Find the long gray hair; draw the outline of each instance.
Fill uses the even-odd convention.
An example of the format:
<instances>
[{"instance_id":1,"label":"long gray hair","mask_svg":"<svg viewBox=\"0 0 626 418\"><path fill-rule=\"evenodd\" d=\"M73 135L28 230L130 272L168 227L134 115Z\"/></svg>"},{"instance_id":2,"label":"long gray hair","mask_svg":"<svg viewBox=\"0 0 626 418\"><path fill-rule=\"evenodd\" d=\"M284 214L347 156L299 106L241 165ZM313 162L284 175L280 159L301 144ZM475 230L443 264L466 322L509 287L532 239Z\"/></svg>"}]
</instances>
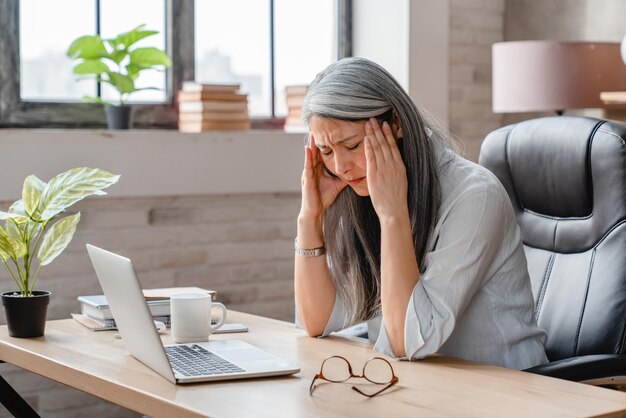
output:
<instances>
[{"instance_id":1,"label":"long gray hair","mask_svg":"<svg viewBox=\"0 0 626 418\"><path fill-rule=\"evenodd\" d=\"M403 131L403 137L398 144L406 169L408 184L408 206L417 263L421 268L429 239L435 226L440 205L440 188L433 145L433 141L449 141L436 124L427 119L428 115L417 107L400 85L387 71L377 64L364 58L351 57L340 60L319 73L310 85L303 104L303 119L308 122L312 116L352 121L360 121L392 114ZM327 250L327 261L331 279L344 305L347 325L372 318L380 313L380 259L381 247L380 224L369 197L360 197L350 187L346 187L323 216L323 229Z\"/></svg>"}]
</instances>

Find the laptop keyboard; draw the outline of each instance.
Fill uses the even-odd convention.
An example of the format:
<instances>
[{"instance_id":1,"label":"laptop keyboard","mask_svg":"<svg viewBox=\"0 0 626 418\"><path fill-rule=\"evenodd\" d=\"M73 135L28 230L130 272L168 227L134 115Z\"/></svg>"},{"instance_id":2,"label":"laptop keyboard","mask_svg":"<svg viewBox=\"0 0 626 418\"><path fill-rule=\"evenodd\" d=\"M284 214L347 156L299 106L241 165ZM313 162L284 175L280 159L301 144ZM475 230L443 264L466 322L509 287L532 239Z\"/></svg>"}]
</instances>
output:
<instances>
[{"instance_id":1,"label":"laptop keyboard","mask_svg":"<svg viewBox=\"0 0 626 418\"><path fill-rule=\"evenodd\" d=\"M167 355L174 371L186 376L194 377L195 376L234 374L233 373L245 372L245 370L205 349L198 345L194 344L186 347L186 345L165 347Z\"/></svg>"}]
</instances>

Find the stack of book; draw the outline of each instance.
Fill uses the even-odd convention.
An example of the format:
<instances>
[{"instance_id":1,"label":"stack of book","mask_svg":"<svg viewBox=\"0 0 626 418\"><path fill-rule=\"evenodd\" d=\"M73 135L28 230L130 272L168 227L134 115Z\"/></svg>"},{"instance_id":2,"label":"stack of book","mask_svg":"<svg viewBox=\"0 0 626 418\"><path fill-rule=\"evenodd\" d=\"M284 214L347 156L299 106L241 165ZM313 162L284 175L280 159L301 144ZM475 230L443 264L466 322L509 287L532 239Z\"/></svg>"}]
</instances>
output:
<instances>
[{"instance_id":1,"label":"stack of book","mask_svg":"<svg viewBox=\"0 0 626 418\"><path fill-rule=\"evenodd\" d=\"M106 299L105 295L90 295L86 296L79 296L77 299L80 304L80 314L72 314L73 318L82 324L94 331L112 330L117 329L116 323ZM170 310L170 296L181 293L209 293L214 301L216 296L216 292L212 290L207 290L195 287L187 287L183 288L144 289L143 292L154 321L162 322L168 327L171 321Z\"/></svg>"},{"instance_id":2,"label":"stack of book","mask_svg":"<svg viewBox=\"0 0 626 418\"><path fill-rule=\"evenodd\" d=\"M207 131L240 130L246 130L250 128L250 122L247 103L247 95L239 92L240 84L205 84L186 81L178 93L179 127L179 131L193 133Z\"/></svg>"},{"instance_id":3,"label":"stack of book","mask_svg":"<svg viewBox=\"0 0 626 418\"><path fill-rule=\"evenodd\" d=\"M308 87L307 85L293 85L285 87L286 102L288 111L285 121L284 130L287 132L307 132L308 128L302 120L301 118L302 114L302 107Z\"/></svg>"},{"instance_id":4,"label":"stack of book","mask_svg":"<svg viewBox=\"0 0 626 418\"><path fill-rule=\"evenodd\" d=\"M81 315L97 325L95 330L116 329L117 327L112 313L104 295L90 295L88 296L80 296L77 298L80 304L81 311ZM147 303L153 317L153 320L162 322L169 327L170 323L170 303L169 299L163 299L159 300L148 300Z\"/></svg>"}]
</instances>

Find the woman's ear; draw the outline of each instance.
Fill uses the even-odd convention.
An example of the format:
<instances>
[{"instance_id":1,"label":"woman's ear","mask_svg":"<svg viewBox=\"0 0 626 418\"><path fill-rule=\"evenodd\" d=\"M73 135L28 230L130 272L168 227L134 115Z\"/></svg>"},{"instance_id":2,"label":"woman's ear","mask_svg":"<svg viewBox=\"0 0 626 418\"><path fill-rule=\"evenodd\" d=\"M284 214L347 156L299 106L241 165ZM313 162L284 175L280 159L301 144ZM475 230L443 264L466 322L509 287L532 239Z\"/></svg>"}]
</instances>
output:
<instances>
[{"instance_id":1,"label":"woman's ear","mask_svg":"<svg viewBox=\"0 0 626 418\"><path fill-rule=\"evenodd\" d=\"M403 138L404 136L402 129L399 122L399 118L398 118L396 113L394 110L392 117L391 123L390 126L395 137L396 138Z\"/></svg>"}]
</instances>

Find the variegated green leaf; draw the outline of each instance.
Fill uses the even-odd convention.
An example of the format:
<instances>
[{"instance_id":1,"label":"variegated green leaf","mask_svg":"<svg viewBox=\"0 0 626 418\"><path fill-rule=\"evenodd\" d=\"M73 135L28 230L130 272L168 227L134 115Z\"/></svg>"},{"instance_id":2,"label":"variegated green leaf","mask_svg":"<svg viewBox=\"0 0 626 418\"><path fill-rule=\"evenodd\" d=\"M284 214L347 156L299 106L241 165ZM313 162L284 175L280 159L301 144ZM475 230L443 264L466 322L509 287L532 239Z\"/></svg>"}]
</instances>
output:
<instances>
[{"instance_id":1,"label":"variegated green leaf","mask_svg":"<svg viewBox=\"0 0 626 418\"><path fill-rule=\"evenodd\" d=\"M19 199L12 204L9 209L9 213L27 216L25 209L23 200Z\"/></svg>"},{"instance_id":2,"label":"variegated green leaf","mask_svg":"<svg viewBox=\"0 0 626 418\"><path fill-rule=\"evenodd\" d=\"M13 249L13 254L16 259L22 258L26 254L28 249L25 243L20 239L16 239L12 236L11 235L7 235L7 239L10 243Z\"/></svg>"},{"instance_id":3,"label":"variegated green leaf","mask_svg":"<svg viewBox=\"0 0 626 418\"><path fill-rule=\"evenodd\" d=\"M100 190L108 187L117 182L120 176L112 174L103 170L83 167L81 168L75 168L60 174L51 179L43 193L40 202L39 209L41 213L40 220L48 220L61 212L73 204L92 194L99 194Z\"/></svg>"},{"instance_id":4,"label":"variegated green leaf","mask_svg":"<svg viewBox=\"0 0 626 418\"><path fill-rule=\"evenodd\" d=\"M28 223L17 224L17 225L13 222L9 220L6 224L6 233L10 236L17 240L23 241L23 237L25 226L29 224L32 225L41 225L31 221Z\"/></svg>"},{"instance_id":5,"label":"variegated green leaf","mask_svg":"<svg viewBox=\"0 0 626 418\"><path fill-rule=\"evenodd\" d=\"M10 258L15 259L15 260L22 257L26 254L27 249L25 244L21 240L17 240L8 234L6 230L2 229L0 233L0 256L5 261Z\"/></svg>"},{"instance_id":6,"label":"variegated green leaf","mask_svg":"<svg viewBox=\"0 0 626 418\"><path fill-rule=\"evenodd\" d=\"M8 240L6 235L0 235L0 256L4 262L11 258L11 256L13 249L9 241Z\"/></svg>"},{"instance_id":7,"label":"variegated green leaf","mask_svg":"<svg viewBox=\"0 0 626 418\"><path fill-rule=\"evenodd\" d=\"M0 211L0 220L14 219L16 222L20 223L27 222L30 218L27 216L11 213Z\"/></svg>"},{"instance_id":8,"label":"variegated green leaf","mask_svg":"<svg viewBox=\"0 0 626 418\"><path fill-rule=\"evenodd\" d=\"M64 217L58 221L47 231L43 237L41 245L37 255L40 265L46 265L53 261L67 246L71 240L73 236L80 218L80 213Z\"/></svg>"},{"instance_id":9,"label":"variegated green leaf","mask_svg":"<svg viewBox=\"0 0 626 418\"><path fill-rule=\"evenodd\" d=\"M31 217L36 218L36 214L41 195L47 184L34 175L29 175L24 182L22 192L22 199L25 212Z\"/></svg>"}]
</instances>

